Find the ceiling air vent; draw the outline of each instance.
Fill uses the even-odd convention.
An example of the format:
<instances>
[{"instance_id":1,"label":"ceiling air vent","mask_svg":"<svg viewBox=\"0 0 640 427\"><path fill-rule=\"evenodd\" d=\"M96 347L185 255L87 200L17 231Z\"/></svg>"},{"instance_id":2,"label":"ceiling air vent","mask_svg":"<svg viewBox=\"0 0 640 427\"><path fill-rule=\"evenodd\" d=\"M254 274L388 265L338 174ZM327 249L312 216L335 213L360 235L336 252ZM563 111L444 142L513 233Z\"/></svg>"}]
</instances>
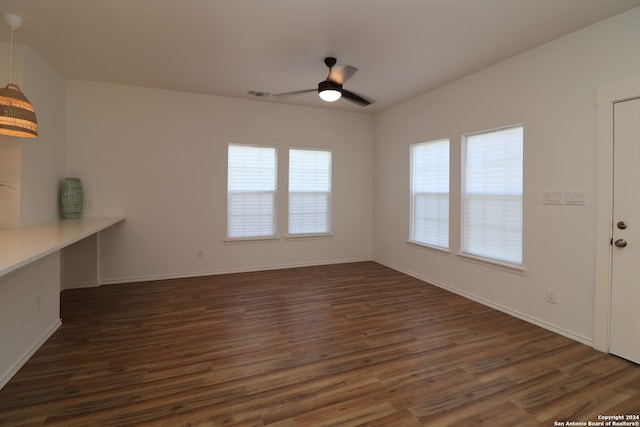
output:
<instances>
[{"instance_id":1,"label":"ceiling air vent","mask_svg":"<svg viewBox=\"0 0 640 427\"><path fill-rule=\"evenodd\" d=\"M268 97L272 94L268 92L259 91L251 90L247 92L249 95L257 97Z\"/></svg>"}]
</instances>

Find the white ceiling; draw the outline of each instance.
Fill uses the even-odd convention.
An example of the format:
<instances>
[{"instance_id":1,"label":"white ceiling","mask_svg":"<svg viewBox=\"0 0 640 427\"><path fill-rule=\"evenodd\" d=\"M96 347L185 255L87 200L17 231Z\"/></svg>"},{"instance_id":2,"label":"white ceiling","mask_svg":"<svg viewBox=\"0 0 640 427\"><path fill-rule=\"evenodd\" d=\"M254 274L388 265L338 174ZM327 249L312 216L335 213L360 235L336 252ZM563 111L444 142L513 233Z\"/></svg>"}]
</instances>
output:
<instances>
[{"instance_id":1,"label":"white ceiling","mask_svg":"<svg viewBox=\"0 0 640 427\"><path fill-rule=\"evenodd\" d=\"M266 101L366 112L375 112L457 79L519 53L640 5L640 0L0 0L0 12L19 13L24 19L23 28L15 32L15 42L27 45L67 78L110 82ZM339 64L358 66L359 70L344 87L377 102L364 108L344 100L329 104L320 101L315 93L286 98L254 98L246 93L251 90L276 93L313 88L326 77L325 56L337 56ZM0 40L9 41L10 29L0 24Z\"/></svg>"}]
</instances>

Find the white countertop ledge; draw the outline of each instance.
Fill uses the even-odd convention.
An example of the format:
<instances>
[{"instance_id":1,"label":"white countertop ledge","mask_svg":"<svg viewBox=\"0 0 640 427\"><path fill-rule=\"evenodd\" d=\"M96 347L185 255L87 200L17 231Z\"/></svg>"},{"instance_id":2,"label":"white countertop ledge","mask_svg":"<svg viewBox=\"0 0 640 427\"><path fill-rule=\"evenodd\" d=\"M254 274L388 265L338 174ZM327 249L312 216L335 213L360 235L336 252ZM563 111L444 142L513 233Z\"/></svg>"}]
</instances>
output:
<instances>
[{"instance_id":1,"label":"white countertop ledge","mask_svg":"<svg viewBox=\"0 0 640 427\"><path fill-rule=\"evenodd\" d=\"M94 218L84 218L72 220L57 220L20 227L0 228L0 277L4 276L35 261L76 242L99 232L124 220L124 217L96 217Z\"/></svg>"}]
</instances>

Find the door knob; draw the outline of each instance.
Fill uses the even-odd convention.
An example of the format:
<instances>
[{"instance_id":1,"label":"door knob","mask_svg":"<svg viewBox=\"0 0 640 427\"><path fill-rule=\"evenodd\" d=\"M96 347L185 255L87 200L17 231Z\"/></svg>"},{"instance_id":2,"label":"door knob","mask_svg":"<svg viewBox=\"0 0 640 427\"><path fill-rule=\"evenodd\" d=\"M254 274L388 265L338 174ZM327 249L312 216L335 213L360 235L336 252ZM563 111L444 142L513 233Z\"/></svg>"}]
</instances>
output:
<instances>
[{"instance_id":1,"label":"door knob","mask_svg":"<svg viewBox=\"0 0 640 427\"><path fill-rule=\"evenodd\" d=\"M627 246L627 241L623 239L619 239L614 242L614 243L616 247L623 248Z\"/></svg>"},{"instance_id":2,"label":"door knob","mask_svg":"<svg viewBox=\"0 0 640 427\"><path fill-rule=\"evenodd\" d=\"M623 230L625 230L627 227L627 223L624 221L621 221L617 222L617 228Z\"/></svg>"}]
</instances>

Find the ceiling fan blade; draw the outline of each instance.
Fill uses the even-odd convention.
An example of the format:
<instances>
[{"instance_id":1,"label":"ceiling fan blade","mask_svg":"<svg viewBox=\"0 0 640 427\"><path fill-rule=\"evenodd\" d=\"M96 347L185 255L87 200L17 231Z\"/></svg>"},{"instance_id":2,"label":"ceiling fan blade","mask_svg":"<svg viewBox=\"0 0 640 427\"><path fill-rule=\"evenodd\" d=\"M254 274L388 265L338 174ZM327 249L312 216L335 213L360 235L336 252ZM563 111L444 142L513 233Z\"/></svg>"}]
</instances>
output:
<instances>
[{"instance_id":1,"label":"ceiling fan blade","mask_svg":"<svg viewBox=\"0 0 640 427\"><path fill-rule=\"evenodd\" d=\"M293 96L306 93L313 92L317 92L317 88L313 88L315 89L310 89L294 91L281 93L275 94L272 96L280 97L284 97Z\"/></svg>"},{"instance_id":2,"label":"ceiling fan blade","mask_svg":"<svg viewBox=\"0 0 640 427\"><path fill-rule=\"evenodd\" d=\"M370 101L358 95L343 88L342 91L342 96L348 100L362 106L366 106L371 104L375 101Z\"/></svg>"},{"instance_id":3,"label":"ceiling fan blade","mask_svg":"<svg viewBox=\"0 0 640 427\"><path fill-rule=\"evenodd\" d=\"M348 65L343 66L341 65L337 65L332 68L328 77L331 80L337 83L342 84L352 77L358 70L358 68Z\"/></svg>"}]
</instances>

